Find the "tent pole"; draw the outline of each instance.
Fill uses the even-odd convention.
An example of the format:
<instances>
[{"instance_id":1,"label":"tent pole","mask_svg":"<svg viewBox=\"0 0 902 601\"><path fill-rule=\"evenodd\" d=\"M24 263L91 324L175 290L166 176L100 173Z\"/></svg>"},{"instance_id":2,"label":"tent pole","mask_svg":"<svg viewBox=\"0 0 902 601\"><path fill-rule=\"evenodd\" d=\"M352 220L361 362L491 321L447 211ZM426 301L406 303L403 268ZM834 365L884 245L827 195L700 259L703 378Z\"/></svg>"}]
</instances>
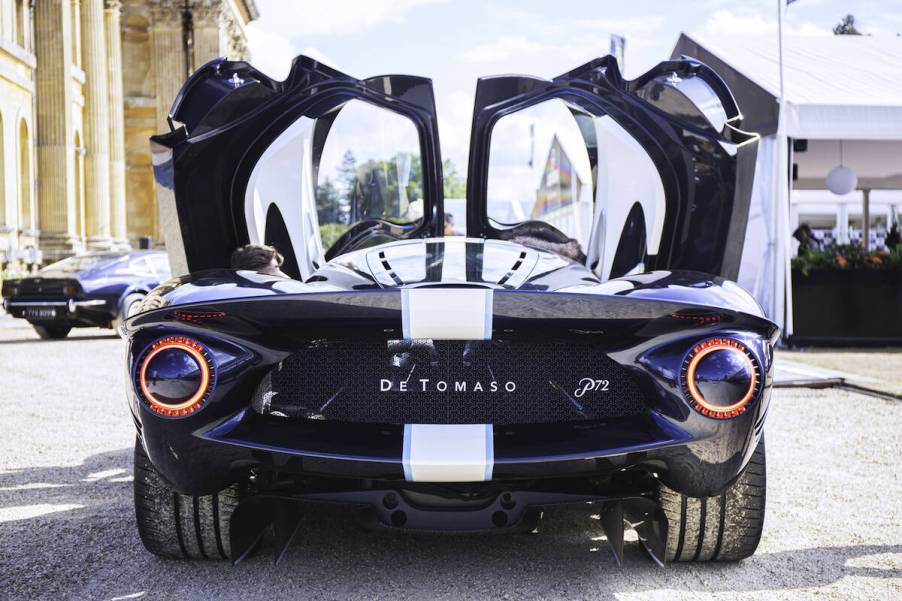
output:
<instances>
[{"instance_id":1,"label":"tent pole","mask_svg":"<svg viewBox=\"0 0 902 601\"><path fill-rule=\"evenodd\" d=\"M779 77L779 102L782 106L784 99L784 74L783 51L783 24L784 12L786 1L784 0L777 0L778 22L778 55Z\"/></svg>"},{"instance_id":2,"label":"tent pole","mask_svg":"<svg viewBox=\"0 0 902 601\"><path fill-rule=\"evenodd\" d=\"M786 135L783 48L783 22L786 0L776 0L778 16L778 55L779 77L778 116L775 152L775 167L776 171L774 197L773 201L775 205L773 226L776 241L774 263L774 313L773 317L781 328L784 339L791 337L793 332L792 295L791 270L790 266L788 221L789 217L789 191L788 140Z\"/></svg>"}]
</instances>

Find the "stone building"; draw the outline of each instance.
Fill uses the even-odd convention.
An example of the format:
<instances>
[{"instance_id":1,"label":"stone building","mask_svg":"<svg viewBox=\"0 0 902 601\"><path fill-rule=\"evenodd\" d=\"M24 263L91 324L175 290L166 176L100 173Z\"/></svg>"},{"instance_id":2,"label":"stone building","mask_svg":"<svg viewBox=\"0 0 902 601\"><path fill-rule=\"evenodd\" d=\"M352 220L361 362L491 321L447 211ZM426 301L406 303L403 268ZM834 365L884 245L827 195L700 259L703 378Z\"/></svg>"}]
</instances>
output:
<instances>
[{"instance_id":1,"label":"stone building","mask_svg":"<svg viewBox=\"0 0 902 601\"><path fill-rule=\"evenodd\" d=\"M167 130L166 115L178 89L189 73L214 57L225 55L233 59L247 59L244 26L258 15L254 0L0 0L0 249L0 269L42 263L85 250L119 249L137 245L140 239L162 240L157 221L148 138L154 133Z\"/></svg>"}]
</instances>

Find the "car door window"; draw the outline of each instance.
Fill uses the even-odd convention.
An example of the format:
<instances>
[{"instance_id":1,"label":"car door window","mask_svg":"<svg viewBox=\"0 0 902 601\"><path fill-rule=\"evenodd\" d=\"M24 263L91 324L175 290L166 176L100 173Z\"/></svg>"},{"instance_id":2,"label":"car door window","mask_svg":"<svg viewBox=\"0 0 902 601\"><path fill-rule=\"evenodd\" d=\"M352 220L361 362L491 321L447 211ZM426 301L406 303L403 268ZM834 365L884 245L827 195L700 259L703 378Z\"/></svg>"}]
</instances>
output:
<instances>
[{"instance_id":1,"label":"car door window","mask_svg":"<svg viewBox=\"0 0 902 601\"><path fill-rule=\"evenodd\" d=\"M664 191L657 169L643 147L609 116L592 116L560 99L551 99L503 116L492 129L487 188L487 212L491 221L501 228L512 228L517 237L535 236L548 226L578 243L580 254L585 256L587 265L603 278L614 277L643 268L646 255L657 253L664 219ZM527 222L535 222L526 229L517 227Z\"/></svg>"},{"instance_id":2,"label":"car door window","mask_svg":"<svg viewBox=\"0 0 902 601\"><path fill-rule=\"evenodd\" d=\"M154 271L157 277L162 281L170 278L171 274L168 256L164 255L152 255L148 260L151 267Z\"/></svg>"},{"instance_id":3,"label":"car door window","mask_svg":"<svg viewBox=\"0 0 902 601\"><path fill-rule=\"evenodd\" d=\"M303 276L323 263L330 250L345 233L361 224L377 224L407 232L423 222L424 191L419 132L410 118L373 104L353 99L314 119L302 116L271 143L254 168L246 190L245 213L252 242L264 241L275 245L280 251L291 249ZM377 235L371 241L382 240Z\"/></svg>"},{"instance_id":4,"label":"car door window","mask_svg":"<svg viewBox=\"0 0 902 601\"><path fill-rule=\"evenodd\" d=\"M391 111L357 100L352 100L341 107L328 127L321 154L318 158L315 195L318 222L324 250L328 250L341 234L354 224L369 220L380 220L403 225L419 222L423 216L422 171L417 130L409 119Z\"/></svg>"},{"instance_id":5,"label":"car door window","mask_svg":"<svg viewBox=\"0 0 902 601\"><path fill-rule=\"evenodd\" d=\"M142 257L143 258L133 259L129 265L130 269L133 274L140 277L153 277L156 275L146 259Z\"/></svg>"},{"instance_id":6,"label":"car door window","mask_svg":"<svg viewBox=\"0 0 902 601\"><path fill-rule=\"evenodd\" d=\"M592 172L586 145L577 123L565 102L555 99L540 103L501 118L492 131L487 200L488 216L500 226L511 226L528 221L540 221L552 226L570 238L576 239L584 249L588 246L593 215Z\"/></svg>"}]
</instances>

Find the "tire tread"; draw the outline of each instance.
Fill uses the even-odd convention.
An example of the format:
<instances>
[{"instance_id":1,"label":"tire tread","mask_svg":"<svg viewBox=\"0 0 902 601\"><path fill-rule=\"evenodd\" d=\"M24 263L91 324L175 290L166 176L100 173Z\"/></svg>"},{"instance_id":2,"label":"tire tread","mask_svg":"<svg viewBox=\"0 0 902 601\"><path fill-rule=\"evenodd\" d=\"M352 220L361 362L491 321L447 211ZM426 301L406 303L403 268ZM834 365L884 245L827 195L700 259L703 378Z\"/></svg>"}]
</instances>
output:
<instances>
[{"instance_id":1,"label":"tire tread","mask_svg":"<svg viewBox=\"0 0 902 601\"><path fill-rule=\"evenodd\" d=\"M234 485L211 495L198 496L184 495L172 490L152 465L140 441L136 441L134 453L134 501L139 537L147 550L159 556L176 559L201 559L220 560L229 558L228 524L232 513L240 500L240 489Z\"/></svg>"},{"instance_id":2,"label":"tire tread","mask_svg":"<svg viewBox=\"0 0 902 601\"><path fill-rule=\"evenodd\" d=\"M669 561L736 561L752 556L760 542L765 514L766 484L765 444L762 438L747 465L736 481L720 494L712 497L702 498L686 497L661 484L659 491L659 501L668 521L668 536L665 558Z\"/></svg>"}]
</instances>

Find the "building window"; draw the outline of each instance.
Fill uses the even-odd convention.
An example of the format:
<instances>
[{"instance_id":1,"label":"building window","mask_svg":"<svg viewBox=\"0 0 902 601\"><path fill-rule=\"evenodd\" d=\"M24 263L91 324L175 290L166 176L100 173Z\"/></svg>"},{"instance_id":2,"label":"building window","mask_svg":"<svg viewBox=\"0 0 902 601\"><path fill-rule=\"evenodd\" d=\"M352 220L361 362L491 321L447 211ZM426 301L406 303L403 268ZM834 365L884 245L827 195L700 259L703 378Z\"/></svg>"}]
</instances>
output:
<instances>
[{"instance_id":1,"label":"building window","mask_svg":"<svg viewBox=\"0 0 902 601\"><path fill-rule=\"evenodd\" d=\"M32 185L30 152L28 127L24 119L20 121L19 136L19 164L20 168L19 181L20 219L20 229L25 230L29 230L33 229L32 218L32 195L31 193Z\"/></svg>"},{"instance_id":2,"label":"building window","mask_svg":"<svg viewBox=\"0 0 902 601\"><path fill-rule=\"evenodd\" d=\"M28 10L26 4L26 0L15 0L16 15L15 18L15 33L16 43L21 47L25 48L27 39L26 35L28 27Z\"/></svg>"}]
</instances>

